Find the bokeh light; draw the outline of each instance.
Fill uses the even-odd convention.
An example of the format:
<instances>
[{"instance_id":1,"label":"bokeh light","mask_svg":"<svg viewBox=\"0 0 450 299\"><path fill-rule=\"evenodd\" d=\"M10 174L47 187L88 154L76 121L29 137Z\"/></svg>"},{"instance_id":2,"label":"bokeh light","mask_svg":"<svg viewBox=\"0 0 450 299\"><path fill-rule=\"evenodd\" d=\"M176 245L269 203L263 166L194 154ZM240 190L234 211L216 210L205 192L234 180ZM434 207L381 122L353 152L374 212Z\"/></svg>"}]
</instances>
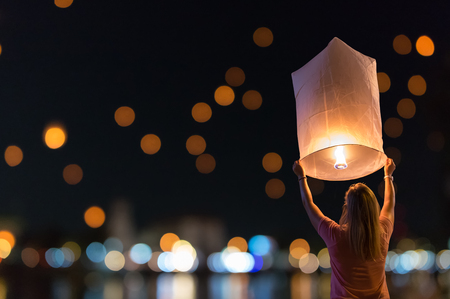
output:
<instances>
[{"instance_id":1,"label":"bokeh light","mask_svg":"<svg viewBox=\"0 0 450 299\"><path fill-rule=\"evenodd\" d=\"M237 67L230 67L232 68L228 69L225 75L225 79L227 83L231 86L235 87L239 86L243 84L245 80L245 74L243 70L241 68Z\"/></svg>"},{"instance_id":2,"label":"bokeh light","mask_svg":"<svg viewBox=\"0 0 450 299\"><path fill-rule=\"evenodd\" d=\"M80 258L81 254L81 249L79 245L75 242L71 241L67 241L62 247L63 248L67 248L71 250L73 252L74 256L74 261L76 261Z\"/></svg>"},{"instance_id":3,"label":"bokeh light","mask_svg":"<svg viewBox=\"0 0 450 299\"><path fill-rule=\"evenodd\" d=\"M314 272L318 269L319 265L319 261L317 257L313 254L311 253L309 253L302 256L299 261L299 266L303 273L310 274Z\"/></svg>"},{"instance_id":4,"label":"bokeh light","mask_svg":"<svg viewBox=\"0 0 450 299\"><path fill-rule=\"evenodd\" d=\"M331 268L331 264L330 259L328 248L324 248L319 252L317 257L319 262L319 266L324 269L328 269Z\"/></svg>"},{"instance_id":5,"label":"bokeh light","mask_svg":"<svg viewBox=\"0 0 450 299\"><path fill-rule=\"evenodd\" d=\"M161 141L159 137L157 135L153 134L146 134L141 140L140 144L141 148L144 152L145 153L151 155L155 154L160 150L161 146Z\"/></svg>"},{"instance_id":6,"label":"bokeh light","mask_svg":"<svg viewBox=\"0 0 450 299\"><path fill-rule=\"evenodd\" d=\"M412 118L415 115L416 111L416 107L414 101L408 98L403 98L405 99L400 100L398 104L397 105L397 111L399 115L403 118L408 119Z\"/></svg>"},{"instance_id":7,"label":"bokeh light","mask_svg":"<svg viewBox=\"0 0 450 299\"><path fill-rule=\"evenodd\" d=\"M255 110L261 107L262 103L262 97L260 93L258 91L254 90L250 90L246 92L245 92L242 98L242 102L245 108L249 109L250 110Z\"/></svg>"},{"instance_id":8,"label":"bokeh light","mask_svg":"<svg viewBox=\"0 0 450 299\"><path fill-rule=\"evenodd\" d=\"M45 259L49 266L53 268L60 268L63 264L65 259L64 254L60 249L56 248L49 248L45 253Z\"/></svg>"},{"instance_id":9,"label":"bokeh light","mask_svg":"<svg viewBox=\"0 0 450 299\"><path fill-rule=\"evenodd\" d=\"M0 56L2 53L2 45L0 43Z\"/></svg>"},{"instance_id":10,"label":"bokeh light","mask_svg":"<svg viewBox=\"0 0 450 299\"><path fill-rule=\"evenodd\" d=\"M171 252L164 252L159 255L157 265L158 263L158 267L164 272L171 272L175 270L174 261L173 263L174 258L174 254Z\"/></svg>"},{"instance_id":11,"label":"bokeh light","mask_svg":"<svg viewBox=\"0 0 450 299\"><path fill-rule=\"evenodd\" d=\"M19 165L22 162L23 158L23 153L21 149L18 146L12 145L6 148L4 155L5 160L8 165L12 167Z\"/></svg>"},{"instance_id":12,"label":"bokeh light","mask_svg":"<svg viewBox=\"0 0 450 299\"><path fill-rule=\"evenodd\" d=\"M115 237L109 237L108 240L107 238L103 244L108 252L111 251L116 251L123 252L123 244L121 240Z\"/></svg>"},{"instance_id":13,"label":"bokeh light","mask_svg":"<svg viewBox=\"0 0 450 299\"><path fill-rule=\"evenodd\" d=\"M154 251L149 262L148 263L149 268L153 271L155 272L159 272L163 271L159 268L157 263L158 261L159 255L163 252L156 251L155 253Z\"/></svg>"},{"instance_id":14,"label":"bokeh light","mask_svg":"<svg viewBox=\"0 0 450 299\"><path fill-rule=\"evenodd\" d=\"M401 55L405 55L410 53L412 48L412 44L410 40L407 36L403 35L399 35L395 37L393 43L393 47L396 52Z\"/></svg>"},{"instance_id":15,"label":"bokeh light","mask_svg":"<svg viewBox=\"0 0 450 299\"><path fill-rule=\"evenodd\" d=\"M240 252L246 252L248 248L248 246L247 242L244 238L240 237L234 237L228 242L227 246L230 247L234 247L238 249L239 249Z\"/></svg>"},{"instance_id":16,"label":"bokeh light","mask_svg":"<svg viewBox=\"0 0 450 299\"><path fill-rule=\"evenodd\" d=\"M215 100L219 105L223 106L227 106L231 104L234 100L235 96L234 92L232 88L228 86L221 86L216 89L214 96Z\"/></svg>"},{"instance_id":17,"label":"bokeh light","mask_svg":"<svg viewBox=\"0 0 450 299\"><path fill-rule=\"evenodd\" d=\"M384 130L386 134L387 135L392 138L395 138L400 137L403 131L403 125L401 120L397 118L388 118L384 124Z\"/></svg>"},{"instance_id":18,"label":"bokeh light","mask_svg":"<svg viewBox=\"0 0 450 299\"><path fill-rule=\"evenodd\" d=\"M195 104L193 108L192 109L191 114L195 121L200 122L198 123L203 123L207 121L211 118L212 114L212 111L209 105L205 103L201 102L196 104Z\"/></svg>"},{"instance_id":19,"label":"bokeh light","mask_svg":"<svg viewBox=\"0 0 450 299\"><path fill-rule=\"evenodd\" d=\"M89 259L90 260L95 263L99 263L103 261L105 259L106 255L106 249L103 244L102 244L98 242L91 242L86 249L86 254Z\"/></svg>"},{"instance_id":20,"label":"bokeh light","mask_svg":"<svg viewBox=\"0 0 450 299\"><path fill-rule=\"evenodd\" d=\"M65 143L67 138L65 130L61 125L56 124L52 125L48 125L44 131L44 140L47 146L52 149L56 149L61 147Z\"/></svg>"},{"instance_id":21,"label":"bokeh light","mask_svg":"<svg viewBox=\"0 0 450 299\"><path fill-rule=\"evenodd\" d=\"M66 8L72 5L73 1L74 0L54 0L55 5L60 8Z\"/></svg>"},{"instance_id":22,"label":"bokeh light","mask_svg":"<svg viewBox=\"0 0 450 299\"><path fill-rule=\"evenodd\" d=\"M208 174L212 172L215 168L216 167L216 163L214 157L209 154L202 154L198 156L196 160L196 167L199 172L204 174Z\"/></svg>"},{"instance_id":23,"label":"bokeh light","mask_svg":"<svg viewBox=\"0 0 450 299\"><path fill-rule=\"evenodd\" d=\"M274 249L272 245L271 239L269 237L262 235L256 235L250 239L248 244L249 250L251 253L259 256L264 256L268 254Z\"/></svg>"},{"instance_id":24,"label":"bokeh light","mask_svg":"<svg viewBox=\"0 0 450 299\"><path fill-rule=\"evenodd\" d=\"M282 158L277 153L271 152L269 153L267 153L263 158L262 163L263 167L267 172L274 173L280 170L282 166Z\"/></svg>"},{"instance_id":25,"label":"bokeh light","mask_svg":"<svg viewBox=\"0 0 450 299\"><path fill-rule=\"evenodd\" d=\"M122 127L126 127L131 125L134 122L135 118L135 113L133 109L129 107L125 106L122 106L115 111L114 117L117 124Z\"/></svg>"},{"instance_id":26,"label":"bokeh light","mask_svg":"<svg viewBox=\"0 0 450 299\"><path fill-rule=\"evenodd\" d=\"M70 164L65 167L63 171L63 177L66 182L67 183L71 185L75 185L79 183L82 180L83 176L83 172L80 166L76 164Z\"/></svg>"},{"instance_id":27,"label":"bokeh light","mask_svg":"<svg viewBox=\"0 0 450 299\"><path fill-rule=\"evenodd\" d=\"M273 34L271 30L265 27L260 27L254 32L253 36L253 40L257 46L258 45L260 47L267 47L271 45L273 41Z\"/></svg>"},{"instance_id":28,"label":"bokeh light","mask_svg":"<svg viewBox=\"0 0 450 299\"><path fill-rule=\"evenodd\" d=\"M138 243L133 246L130 251L130 257L132 261L138 264L145 264L150 260L152 253L152 251L150 247L146 244L142 243Z\"/></svg>"},{"instance_id":29,"label":"bokeh light","mask_svg":"<svg viewBox=\"0 0 450 299\"><path fill-rule=\"evenodd\" d=\"M0 233L0 239L3 239L6 240L10 245L12 249L15 246L16 240L14 236L10 231L6 230L1 230Z\"/></svg>"},{"instance_id":30,"label":"bokeh light","mask_svg":"<svg viewBox=\"0 0 450 299\"><path fill-rule=\"evenodd\" d=\"M391 82L389 77L386 73L382 72L378 72L377 75L379 91L381 93L383 93L389 90L391 85Z\"/></svg>"},{"instance_id":31,"label":"bokeh light","mask_svg":"<svg viewBox=\"0 0 450 299\"><path fill-rule=\"evenodd\" d=\"M244 273L249 272L254 268L255 262L254 258L250 253L244 252L233 252L229 253L223 253L222 257L225 267L226 268L228 272L235 273Z\"/></svg>"},{"instance_id":32,"label":"bokeh light","mask_svg":"<svg viewBox=\"0 0 450 299\"><path fill-rule=\"evenodd\" d=\"M429 37L424 35L424 36L419 37L416 43L416 48L418 53L423 56L429 56L433 55L435 48L433 41Z\"/></svg>"},{"instance_id":33,"label":"bokeh light","mask_svg":"<svg viewBox=\"0 0 450 299\"><path fill-rule=\"evenodd\" d=\"M36 249L30 248L24 248L21 253L21 257L23 262L27 267L32 268L36 267L38 264L40 259L39 254Z\"/></svg>"},{"instance_id":34,"label":"bokeh light","mask_svg":"<svg viewBox=\"0 0 450 299\"><path fill-rule=\"evenodd\" d=\"M423 77L419 75L415 75L410 78L408 82L408 90L414 95L419 96L423 95L426 91L427 86L426 83L426 82Z\"/></svg>"},{"instance_id":35,"label":"bokeh light","mask_svg":"<svg viewBox=\"0 0 450 299\"><path fill-rule=\"evenodd\" d=\"M278 199L282 197L284 195L285 191L285 186L283 182L279 179L274 178L272 179L271 179L267 182L265 187L265 191L268 196L273 199Z\"/></svg>"},{"instance_id":36,"label":"bokeh light","mask_svg":"<svg viewBox=\"0 0 450 299\"><path fill-rule=\"evenodd\" d=\"M385 149L385 153L389 158L393 159L394 163L398 166L401 162L401 151L397 148L393 147L389 147Z\"/></svg>"},{"instance_id":37,"label":"bokeh light","mask_svg":"<svg viewBox=\"0 0 450 299\"><path fill-rule=\"evenodd\" d=\"M113 251L108 252L105 257L105 263L106 267L112 271L117 271L122 270L125 264L125 258L121 252L113 250Z\"/></svg>"},{"instance_id":38,"label":"bokeh light","mask_svg":"<svg viewBox=\"0 0 450 299\"><path fill-rule=\"evenodd\" d=\"M444 135L440 132L439 131L436 131L429 133L427 137L427 145L431 151L438 152L442 151L445 145L445 139Z\"/></svg>"},{"instance_id":39,"label":"bokeh light","mask_svg":"<svg viewBox=\"0 0 450 299\"><path fill-rule=\"evenodd\" d=\"M299 260L303 255L309 253L310 251L310 246L308 242L304 239L300 238L295 240L290 244L290 245L289 249L290 253L294 258Z\"/></svg>"},{"instance_id":40,"label":"bokeh light","mask_svg":"<svg viewBox=\"0 0 450 299\"><path fill-rule=\"evenodd\" d=\"M85 214L84 215L84 219L87 225L92 228L97 228L101 226L102 226L105 221L105 212L101 208L97 206L93 206L86 210Z\"/></svg>"},{"instance_id":41,"label":"bokeh light","mask_svg":"<svg viewBox=\"0 0 450 299\"><path fill-rule=\"evenodd\" d=\"M176 234L172 233L167 233L163 235L160 240L160 249L166 252L171 251L173 246L176 242L180 240L180 239Z\"/></svg>"},{"instance_id":42,"label":"bokeh light","mask_svg":"<svg viewBox=\"0 0 450 299\"><path fill-rule=\"evenodd\" d=\"M205 151L206 147L206 142L203 137L202 137L198 135L193 135L189 137L186 143L186 147L188 151L191 155L199 155L203 153Z\"/></svg>"},{"instance_id":43,"label":"bokeh light","mask_svg":"<svg viewBox=\"0 0 450 299\"><path fill-rule=\"evenodd\" d=\"M4 259L8 257L10 255L12 247L8 241L4 239L0 239L0 258Z\"/></svg>"}]
</instances>

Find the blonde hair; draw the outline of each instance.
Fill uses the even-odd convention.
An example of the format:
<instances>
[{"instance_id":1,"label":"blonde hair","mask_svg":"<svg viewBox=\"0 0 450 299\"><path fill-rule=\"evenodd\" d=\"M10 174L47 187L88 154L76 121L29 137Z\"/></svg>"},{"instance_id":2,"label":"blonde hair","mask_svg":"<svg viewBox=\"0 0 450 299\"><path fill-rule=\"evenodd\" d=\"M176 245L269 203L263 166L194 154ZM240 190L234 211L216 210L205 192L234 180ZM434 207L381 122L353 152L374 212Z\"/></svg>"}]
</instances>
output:
<instances>
[{"instance_id":1,"label":"blonde hair","mask_svg":"<svg viewBox=\"0 0 450 299\"><path fill-rule=\"evenodd\" d=\"M375 195L369 187L362 183L356 183L358 184L351 185L346 194L340 224L345 227L348 231L350 245L356 255L364 260L374 260L381 257L380 228L379 219L380 207Z\"/></svg>"}]
</instances>

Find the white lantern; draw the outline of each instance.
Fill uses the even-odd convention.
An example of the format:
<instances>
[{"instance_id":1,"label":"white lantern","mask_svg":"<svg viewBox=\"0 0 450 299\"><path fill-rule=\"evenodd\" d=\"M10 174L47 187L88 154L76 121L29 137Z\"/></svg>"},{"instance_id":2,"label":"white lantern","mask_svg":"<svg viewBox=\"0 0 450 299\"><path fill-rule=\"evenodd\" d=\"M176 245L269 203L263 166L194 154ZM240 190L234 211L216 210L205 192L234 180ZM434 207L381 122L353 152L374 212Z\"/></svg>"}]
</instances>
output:
<instances>
[{"instance_id":1,"label":"white lantern","mask_svg":"<svg viewBox=\"0 0 450 299\"><path fill-rule=\"evenodd\" d=\"M297 129L300 158L307 175L323 180L340 181L359 178L371 174L384 166L386 159L383 149L382 130L377 77L375 60L353 49L339 39L335 37L326 48L304 66L298 70L292 73L292 77L296 101L297 117Z\"/></svg>"}]
</instances>

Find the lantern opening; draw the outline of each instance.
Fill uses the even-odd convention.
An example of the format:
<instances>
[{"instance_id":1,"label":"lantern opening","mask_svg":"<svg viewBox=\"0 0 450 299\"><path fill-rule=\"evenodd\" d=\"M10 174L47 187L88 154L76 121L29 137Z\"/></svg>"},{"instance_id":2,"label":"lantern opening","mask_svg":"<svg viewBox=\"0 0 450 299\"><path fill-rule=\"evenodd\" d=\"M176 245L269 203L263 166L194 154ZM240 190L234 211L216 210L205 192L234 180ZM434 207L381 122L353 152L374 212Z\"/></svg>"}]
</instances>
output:
<instances>
[{"instance_id":1,"label":"lantern opening","mask_svg":"<svg viewBox=\"0 0 450 299\"><path fill-rule=\"evenodd\" d=\"M346 169L348 165L347 165L344 152L344 146L337 146L335 151L334 153L336 160L335 165L334 163L334 168L340 170Z\"/></svg>"}]
</instances>

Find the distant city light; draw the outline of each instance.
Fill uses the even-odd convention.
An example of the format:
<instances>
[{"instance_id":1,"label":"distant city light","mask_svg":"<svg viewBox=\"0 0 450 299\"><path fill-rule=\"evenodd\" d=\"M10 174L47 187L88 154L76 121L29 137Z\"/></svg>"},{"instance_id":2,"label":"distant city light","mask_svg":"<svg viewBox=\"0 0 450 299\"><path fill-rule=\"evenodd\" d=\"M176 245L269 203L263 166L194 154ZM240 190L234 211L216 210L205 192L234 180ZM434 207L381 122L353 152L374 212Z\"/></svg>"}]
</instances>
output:
<instances>
[{"instance_id":1,"label":"distant city light","mask_svg":"<svg viewBox=\"0 0 450 299\"><path fill-rule=\"evenodd\" d=\"M17 146L13 145L10 146L9 145L5 151L4 156L4 157L7 164L12 167L19 165L22 162L23 158L23 153L21 149Z\"/></svg>"},{"instance_id":2,"label":"distant city light","mask_svg":"<svg viewBox=\"0 0 450 299\"><path fill-rule=\"evenodd\" d=\"M134 122L135 118L135 113L133 109L129 107L126 106L122 106L115 111L115 113L114 117L117 124L122 127L126 127L131 125Z\"/></svg>"},{"instance_id":3,"label":"distant city light","mask_svg":"<svg viewBox=\"0 0 450 299\"><path fill-rule=\"evenodd\" d=\"M403 35L399 35L395 37L393 43L393 47L396 52L401 55L405 55L410 53L412 48L412 44L410 40L407 36Z\"/></svg>"},{"instance_id":4,"label":"distant city light","mask_svg":"<svg viewBox=\"0 0 450 299\"><path fill-rule=\"evenodd\" d=\"M387 92L390 89L391 83L389 76L386 73L382 72L378 72L377 75L379 91L381 93Z\"/></svg>"},{"instance_id":5,"label":"distant city light","mask_svg":"<svg viewBox=\"0 0 450 299\"><path fill-rule=\"evenodd\" d=\"M108 252L105 257L105 263L106 267L112 271L119 271L124 268L125 263L125 259L122 253L118 251L113 250L109 252Z\"/></svg>"},{"instance_id":6,"label":"distant city light","mask_svg":"<svg viewBox=\"0 0 450 299\"><path fill-rule=\"evenodd\" d=\"M223 106L227 106L231 104L234 100L235 99L235 95L233 89L228 86L221 86L216 89L214 96L215 100L219 105Z\"/></svg>"},{"instance_id":7,"label":"distant city light","mask_svg":"<svg viewBox=\"0 0 450 299\"><path fill-rule=\"evenodd\" d=\"M225 79L227 83L231 86L235 87L240 86L244 83L245 79L245 74L243 70L241 68L237 67L233 67L229 69L228 69L225 75Z\"/></svg>"},{"instance_id":8,"label":"distant city light","mask_svg":"<svg viewBox=\"0 0 450 299\"><path fill-rule=\"evenodd\" d=\"M86 210L84 217L86 224L92 228L97 228L101 226L102 226L105 221L105 215L104 210L97 206L93 206Z\"/></svg>"},{"instance_id":9,"label":"distant city light","mask_svg":"<svg viewBox=\"0 0 450 299\"><path fill-rule=\"evenodd\" d=\"M61 125L55 124L46 127L44 131L44 140L47 146L52 149L57 149L64 145L64 142L65 144L67 138L66 133L64 129Z\"/></svg>"},{"instance_id":10,"label":"distant city light","mask_svg":"<svg viewBox=\"0 0 450 299\"><path fill-rule=\"evenodd\" d=\"M299 266L303 273L310 274L314 272L318 269L319 265L319 261L315 254L310 253L301 257L299 261Z\"/></svg>"},{"instance_id":11,"label":"distant city light","mask_svg":"<svg viewBox=\"0 0 450 299\"><path fill-rule=\"evenodd\" d=\"M45 257L46 261L50 267L55 268L60 268L63 264L65 259L64 254L60 249L56 248L49 248L45 253Z\"/></svg>"},{"instance_id":12,"label":"distant city light","mask_svg":"<svg viewBox=\"0 0 450 299\"><path fill-rule=\"evenodd\" d=\"M195 104L194 107L193 106L191 113L194 120L200 123L203 123L207 121L211 118L212 114L212 111L209 105L205 103L202 102Z\"/></svg>"},{"instance_id":13,"label":"distant city light","mask_svg":"<svg viewBox=\"0 0 450 299\"><path fill-rule=\"evenodd\" d=\"M140 244L136 244L131 248L130 253L130 257L132 261L138 264L146 264L150 259L152 254L152 250L151 249L148 245L143 243L138 243Z\"/></svg>"},{"instance_id":14,"label":"distant city light","mask_svg":"<svg viewBox=\"0 0 450 299\"><path fill-rule=\"evenodd\" d=\"M423 56L429 56L433 55L435 48L433 41L429 37L424 35L424 36L419 37L416 43L416 48L418 53Z\"/></svg>"},{"instance_id":15,"label":"distant city light","mask_svg":"<svg viewBox=\"0 0 450 299\"><path fill-rule=\"evenodd\" d=\"M102 244L98 242L91 242L86 249L86 254L89 259L90 260L95 263L98 263L103 262L106 256L106 250L103 244Z\"/></svg>"},{"instance_id":16,"label":"distant city light","mask_svg":"<svg viewBox=\"0 0 450 299\"><path fill-rule=\"evenodd\" d=\"M75 185L79 183L82 180L83 176L83 171L79 165L75 164L70 164L65 167L63 171L63 177L66 182L70 185Z\"/></svg>"},{"instance_id":17,"label":"distant city light","mask_svg":"<svg viewBox=\"0 0 450 299\"><path fill-rule=\"evenodd\" d=\"M151 155L155 154L160 150L161 146L161 141L159 137L157 135L153 134L146 134L141 140L140 146L144 153Z\"/></svg>"},{"instance_id":18,"label":"distant city light","mask_svg":"<svg viewBox=\"0 0 450 299\"><path fill-rule=\"evenodd\" d=\"M307 241L304 239L299 238L299 239L294 240L290 245L289 251L290 249L290 254L295 258L299 260L303 255L309 253L310 251L310 247Z\"/></svg>"},{"instance_id":19,"label":"distant city light","mask_svg":"<svg viewBox=\"0 0 450 299\"><path fill-rule=\"evenodd\" d=\"M246 252L248 248L248 246L247 242L244 238L240 237L234 237L228 242L227 246L230 247L234 247L239 249L241 253L242 252Z\"/></svg>"},{"instance_id":20,"label":"distant city light","mask_svg":"<svg viewBox=\"0 0 450 299\"><path fill-rule=\"evenodd\" d=\"M261 107L262 103L262 97L260 93L258 91L254 90L250 90L246 92L245 92L242 98L242 102L245 108L249 109L250 110L256 110Z\"/></svg>"},{"instance_id":21,"label":"distant city light","mask_svg":"<svg viewBox=\"0 0 450 299\"><path fill-rule=\"evenodd\" d=\"M260 235L256 235L249 240L248 246L251 253L256 255L263 256L271 252L272 248L271 240L266 236Z\"/></svg>"},{"instance_id":22,"label":"distant city light","mask_svg":"<svg viewBox=\"0 0 450 299\"><path fill-rule=\"evenodd\" d=\"M163 235L160 240L160 246L161 250L166 251L171 251L173 246L176 242L180 240L178 236L176 234L172 233L167 233Z\"/></svg>"},{"instance_id":23,"label":"distant city light","mask_svg":"<svg viewBox=\"0 0 450 299\"><path fill-rule=\"evenodd\" d=\"M254 32L253 36L253 40L257 46L258 45L260 47L267 47L271 45L273 41L273 34L271 30L265 27L260 27Z\"/></svg>"},{"instance_id":24,"label":"distant city light","mask_svg":"<svg viewBox=\"0 0 450 299\"><path fill-rule=\"evenodd\" d=\"M164 252L159 255L157 265L158 263L158 267L164 272L171 272L175 270L174 259L174 254L171 252Z\"/></svg>"}]
</instances>

